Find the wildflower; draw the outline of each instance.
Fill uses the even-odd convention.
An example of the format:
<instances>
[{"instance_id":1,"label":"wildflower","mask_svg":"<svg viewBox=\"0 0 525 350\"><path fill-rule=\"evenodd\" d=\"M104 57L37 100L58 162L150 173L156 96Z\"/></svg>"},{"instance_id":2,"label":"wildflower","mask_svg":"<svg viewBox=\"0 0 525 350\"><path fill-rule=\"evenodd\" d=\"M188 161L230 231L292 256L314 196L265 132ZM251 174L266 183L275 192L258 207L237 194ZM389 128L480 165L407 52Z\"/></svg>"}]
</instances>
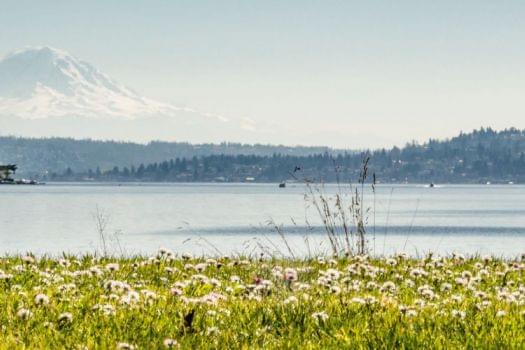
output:
<instances>
[{"instance_id":1,"label":"wildflower","mask_svg":"<svg viewBox=\"0 0 525 350\"><path fill-rule=\"evenodd\" d=\"M466 315L466 313L464 311L452 310L452 316L456 318L464 319Z\"/></svg>"},{"instance_id":2,"label":"wildflower","mask_svg":"<svg viewBox=\"0 0 525 350\"><path fill-rule=\"evenodd\" d=\"M13 278L13 275L11 274L7 274L0 270L0 280L8 281Z\"/></svg>"},{"instance_id":3,"label":"wildflower","mask_svg":"<svg viewBox=\"0 0 525 350\"><path fill-rule=\"evenodd\" d=\"M352 303L364 305L366 304L366 301L362 298L358 297L354 297L349 301Z\"/></svg>"},{"instance_id":4,"label":"wildflower","mask_svg":"<svg viewBox=\"0 0 525 350\"><path fill-rule=\"evenodd\" d=\"M312 314L312 316L315 320L319 322L320 321L324 322L325 321L329 318L328 314L324 311L320 312L316 312Z\"/></svg>"},{"instance_id":5,"label":"wildflower","mask_svg":"<svg viewBox=\"0 0 525 350\"><path fill-rule=\"evenodd\" d=\"M378 300L374 297L369 295L364 297L364 300L367 305L371 305L376 303L377 301Z\"/></svg>"},{"instance_id":6,"label":"wildflower","mask_svg":"<svg viewBox=\"0 0 525 350\"><path fill-rule=\"evenodd\" d=\"M101 311L103 315L107 316L114 315L116 312L114 306L110 304L107 304L101 305L98 304L93 307L93 310L99 310Z\"/></svg>"},{"instance_id":7,"label":"wildflower","mask_svg":"<svg viewBox=\"0 0 525 350\"><path fill-rule=\"evenodd\" d=\"M499 310L498 312L497 310L496 317L504 317L507 313L507 312L503 310Z\"/></svg>"},{"instance_id":8,"label":"wildflower","mask_svg":"<svg viewBox=\"0 0 525 350\"><path fill-rule=\"evenodd\" d=\"M116 347L119 350L134 350L137 348L133 345L128 343L123 342L119 342Z\"/></svg>"},{"instance_id":9,"label":"wildflower","mask_svg":"<svg viewBox=\"0 0 525 350\"><path fill-rule=\"evenodd\" d=\"M27 256L22 257L22 261L27 264L33 264L35 263L35 259L34 257L30 255L25 255Z\"/></svg>"},{"instance_id":10,"label":"wildflower","mask_svg":"<svg viewBox=\"0 0 525 350\"><path fill-rule=\"evenodd\" d=\"M341 288L335 285L330 287L330 291L332 294L336 294L336 295L341 293Z\"/></svg>"},{"instance_id":11,"label":"wildflower","mask_svg":"<svg viewBox=\"0 0 525 350\"><path fill-rule=\"evenodd\" d=\"M338 280L340 277L340 271L339 271L336 269L329 269L326 271L326 275L331 279L334 280Z\"/></svg>"},{"instance_id":12,"label":"wildflower","mask_svg":"<svg viewBox=\"0 0 525 350\"><path fill-rule=\"evenodd\" d=\"M452 287L453 286L449 283L444 283L442 284L441 285L440 289L442 292L446 292L451 291Z\"/></svg>"},{"instance_id":13,"label":"wildflower","mask_svg":"<svg viewBox=\"0 0 525 350\"><path fill-rule=\"evenodd\" d=\"M26 320L32 317L32 312L28 309L22 308L20 309L19 309L17 313L17 317L22 320Z\"/></svg>"},{"instance_id":14,"label":"wildflower","mask_svg":"<svg viewBox=\"0 0 525 350\"><path fill-rule=\"evenodd\" d=\"M221 284L220 280L219 280L215 278L211 278L210 280L209 278L209 282L212 286L216 287L220 287L221 285Z\"/></svg>"},{"instance_id":15,"label":"wildflower","mask_svg":"<svg viewBox=\"0 0 525 350\"><path fill-rule=\"evenodd\" d=\"M428 275L428 273L424 270L423 269L415 268L410 271L410 275L414 278L423 277Z\"/></svg>"},{"instance_id":16,"label":"wildflower","mask_svg":"<svg viewBox=\"0 0 525 350\"><path fill-rule=\"evenodd\" d=\"M295 269L291 268L286 268L284 272L284 279L289 282L292 282L297 281L298 277L297 272Z\"/></svg>"},{"instance_id":17,"label":"wildflower","mask_svg":"<svg viewBox=\"0 0 525 350\"><path fill-rule=\"evenodd\" d=\"M297 297L293 296L291 296L289 297L283 301L284 304L288 304L297 303L298 301Z\"/></svg>"},{"instance_id":18,"label":"wildflower","mask_svg":"<svg viewBox=\"0 0 525 350\"><path fill-rule=\"evenodd\" d=\"M206 333L206 335L210 336L211 335L215 335L219 333L219 331L218 327L208 327Z\"/></svg>"},{"instance_id":19,"label":"wildflower","mask_svg":"<svg viewBox=\"0 0 525 350\"><path fill-rule=\"evenodd\" d=\"M72 323L73 319L73 315L72 314L68 312L63 312L65 313L61 313L58 318L58 323L59 325L63 325L67 324Z\"/></svg>"},{"instance_id":20,"label":"wildflower","mask_svg":"<svg viewBox=\"0 0 525 350\"><path fill-rule=\"evenodd\" d=\"M421 295L427 299L433 299L435 298L435 294L432 290L430 286L426 285L425 285L418 288L418 291L420 294Z\"/></svg>"},{"instance_id":21,"label":"wildflower","mask_svg":"<svg viewBox=\"0 0 525 350\"><path fill-rule=\"evenodd\" d=\"M34 299L35 300L35 304L40 306L43 305L48 305L49 303L49 298L47 295L43 294L37 294Z\"/></svg>"},{"instance_id":22,"label":"wildflower","mask_svg":"<svg viewBox=\"0 0 525 350\"><path fill-rule=\"evenodd\" d=\"M478 298L480 299L484 299L487 298L487 294L485 292L481 291L476 291L474 295Z\"/></svg>"},{"instance_id":23,"label":"wildflower","mask_svg":"<svg viewBox=\"0 0 525 350\"><path fill-rule=\"evenodd\" d=\"M457 262L464 262L465 260L465 256L461 254L455 253L453 253L453 259Z\"/></svg>"},{"instance_id":24,"label":"wildflower","mask_svg":"<svg viewBox=\"0 0 525 350\"><path fill-rule=\"evenodd\" d=\"M456 284L460 285L461 286L466 286L468 284L468 280L464 278L459 277L455 279Z\"/></svg>"},{"instance_id":25,"label":"wildflower","mask_svg":"<svg viewBox=\"0 0 525 350\"><path fill-rule=\"evenodd\" d=\"M89 273L93 276L99 276L103 274L102 270L98 267L96 266L89 268Z\"/></svg>"},{"instance_id":26,"label":"wildflower","mask_svg":"<svg viewBox=\"0 0 525 350\"><path fill-rule=\"evenodd\" d=\"M204 272L207 266L208 265L204 263L200 263L194 266L194 267L196 271L200 273Z\"/></svg>"},{"instance_id":27,"label":"wildflower","mask_svg":"<svg viewBox=\"0 0 525 350\"><path fill-rule=\"evenodd\" d=\"M391 281L388 281L384 283L383 284L380 290L382 291L380 292L388 292L393 293L396 291L396 287L395 283Z\"/></svg>"},{"instance_id":28,"label":"wildflower","mask_svg":"<svg viewBox=\"0 0 525 350\"><path fill-rule=\"evenodd\" d=\"M191 254L187 252L182 254L182 259L187 260L189 260L193 258L192 254Z\"/></svg>"},{"instance_id":29,"label":"wildflower","mask_svg":"<svg viewBox=\"0 0 525 350\"><path fill-rule=\"evenodd\" d=\"M166 338L163 342L164 347L167 348L171 348L178 347L179 345L177 341L177 340L170 338Z\"/></svg>"},{"instance_id":30,"label":"wildflower","mask_svg":"<svg viewBox=\"0 0 525 350\"><path fill-rule=\"evenodd\" d=\"M417 316L417 311L413 309L410 309L406 311L406 315L409 317L413 317Z\"/></svg>"},{"instance_id":31,"label":"wildflower","mask_svg":"<svg viewBox=\"0 0 525 350\"><path fill-rule=\"evenodd\" d=\"M392 267L396 266L397 265L397 261L394 259L387 259L386 262L386 264Z\"/></svg>"},{"instance_id":32,"label":"wildflower","mask_svg":"<svg viewBox=\"0 0 525 350\"><path fill-rule=\"evenodd\" d=\"M110 263L106 265L106 269L111 272L118 271L120 267L118 263Z\"/></svg>"},{"instance_id":33,"label":"wildflower","mask_svg":"<svg viewBox=\"0 0 525 350\"><path fill-rule=\"evenodd\" d=\"M170 293L174 296L179 296L183 294L183 291L181 289L174 287L175 288L171 288Z\"/></svg>"},{"instance_id":34,"label":"wildflower","mask_svg":"<svg viewBox=\"0 0 525 350\"><path fill-rule=\"evenodd\" d=\"M230 282L235 283L239 283L241 281L240 277L236 275L232 275L230 278Z\"/></svg>"},{"instance_id":35,"label":"wildflower","mask_svg":"<svg viewBox=\"0 0 525 350\"><path fill-rule=\"evenodd\" d=\"M457 294L453 295L451 297L452 302L453 301L459 303L463 300L463 297L461 295Z\"/></svg>"},{"instance_id":36,"label":"wildflower","mask_svg":"<svg viewBox=\"0 0 525 350\"><path fill-rule=\"evenodd\" d=\"M472 273L470 271L466 270L461 273L462 278L467 279L467 280L471 278L472 277Z\"/></svg>"},{"instance_id":37,"label":"wildflower","mask_svg":"<svg viewBox=\"0 0 525 350\"><path fill-rule=\"evenodd\" d=\"M366 289L370 290L374 290L378 288L378 287L377 283L373 282L374 281L369 281L366 285Z\"/></svg>"},{"instance_id":38,"label":"wildflower","mask_svg":"<svg viewBox=\"0 0 525 350\"><path fill-rule=\"evenodd\" d=\"M486 269L480 269L478 273L478 276L482 278L484 277L488 277L490 274L488 270Z\"/></svg>"}]
</instances>

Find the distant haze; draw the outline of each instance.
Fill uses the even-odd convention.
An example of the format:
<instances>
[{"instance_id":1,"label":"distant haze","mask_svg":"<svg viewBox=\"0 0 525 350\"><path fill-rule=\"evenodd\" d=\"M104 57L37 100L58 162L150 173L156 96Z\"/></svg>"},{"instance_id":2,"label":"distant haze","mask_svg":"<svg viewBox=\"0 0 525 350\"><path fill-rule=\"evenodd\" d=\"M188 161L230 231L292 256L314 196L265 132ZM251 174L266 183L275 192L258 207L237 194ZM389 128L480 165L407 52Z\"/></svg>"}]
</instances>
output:
<instances>
[{"instance_id":1,"label":"distant haze","mask_svg":"<svg viewBox=\"0 0 525 350\"><path fill-rule=\"evenodd\" d=\"M0 56L7 55L0 65L0 133L30 136L65 136L142 141L157 139L173 141L208 142L232 141L254 143L325 145L346 148L362 148L401 145L408 141L448 137L483 126L525 128L525 20L525 2L516 0L502 1L354 1L184 1L67 1L7 0L2 2L0 14Z\"/></svg>"}]
</instances>

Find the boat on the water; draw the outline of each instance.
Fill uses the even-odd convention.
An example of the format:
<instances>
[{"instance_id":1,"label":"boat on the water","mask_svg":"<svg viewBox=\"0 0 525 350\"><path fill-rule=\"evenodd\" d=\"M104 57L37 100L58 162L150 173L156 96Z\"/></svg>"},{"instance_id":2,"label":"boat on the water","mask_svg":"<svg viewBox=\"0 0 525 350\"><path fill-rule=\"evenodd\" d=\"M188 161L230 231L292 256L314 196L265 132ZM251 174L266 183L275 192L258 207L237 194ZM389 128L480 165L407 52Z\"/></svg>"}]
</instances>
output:
<instances>
[{"instance_id":1,"label":"boat on the water","mask_svg":"<svg viewBox=\"0 0 525 350\"><path fill-rule=\"evenodd\" d=\"M286 187L286 183L285 182L281 182L279 185L279 188L285 188Z\"/></svg>"}]
</instances>

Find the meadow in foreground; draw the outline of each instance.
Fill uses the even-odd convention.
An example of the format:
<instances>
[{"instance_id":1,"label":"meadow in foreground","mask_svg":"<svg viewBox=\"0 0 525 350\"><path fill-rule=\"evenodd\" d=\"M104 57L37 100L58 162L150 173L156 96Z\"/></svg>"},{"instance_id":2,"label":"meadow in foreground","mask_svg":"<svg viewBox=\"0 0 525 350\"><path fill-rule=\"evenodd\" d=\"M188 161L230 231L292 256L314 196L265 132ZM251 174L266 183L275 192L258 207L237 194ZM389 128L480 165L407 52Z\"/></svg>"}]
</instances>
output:
<instances>
[{"instance_id":1,"label":"meadow in foreground","mask_svg":"<svg viewBox=\"0 0 525 350\"><path fill-rule=\"evenodd\" d=\"M0 262L0 348L141 349L166 348L456 348L523 348L525 343L525 263L523 259L505 261L491 258L465 258L459 255L443 258L429 256L416 260L402 255L390 258L369 258L365 256L338 259L292 260L230 258L207 259L177 256L162 248L156 257L148 258L125 258L67 257L56 259L27 256L2 258Z\"/></svg>"}]
</instances>

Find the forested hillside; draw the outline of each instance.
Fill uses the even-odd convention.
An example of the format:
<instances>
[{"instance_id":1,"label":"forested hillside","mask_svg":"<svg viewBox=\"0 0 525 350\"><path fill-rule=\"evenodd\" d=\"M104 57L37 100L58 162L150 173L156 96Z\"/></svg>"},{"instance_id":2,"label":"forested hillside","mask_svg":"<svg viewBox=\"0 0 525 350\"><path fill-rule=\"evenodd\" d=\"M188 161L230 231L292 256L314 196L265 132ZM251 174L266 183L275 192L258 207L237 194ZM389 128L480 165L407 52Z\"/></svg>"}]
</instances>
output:
<instances>
[{"instance_id":1,"label":"forested hillside","mask_svg":"<svg viewBox=\"0 0 525 350\"><path fill-rule=\"evenodd\" d=\"M463 133L449 140L432 140L420 145L415 143L409 144L402 148L397 148L358 152L331 152L327 151L315 154L304 155L306 149L283 149L287 152L280 152L278 148L273 149L267 146L236 146L236 152L224 153L225 146L206 145L208 155L194 153L190 156L167 156L169 151L158 153L165 157L162 161L138 162L129 162L126 166L114 165L108 169L103 163L86 171L76 169L72 166L60 173L50 174L46 179L68 181L226 181L230 182L245 181L273 182L289 180L294 177L333 182L338 178L344 181L356 179L363 159L370 157L369 171L375 173L380 182L414 182L473 183L497 182L502 183L525 183L525 130L510 129L498 132L483 128L469 133ZM239 154L251 149L251 154ZM197 146L185 145L190 149ZM268 151L274 154L263 154Z\"/></svg>"},{"instance_id":2,"label":"forested hillside","mask_svg":"<svg viewBox=\"0 0 525 350\"><path fill-rule=\"evenodd\" d=\"M237 154L268 156L273 154L294 155L300 156L328 152L338 152L326 147L297 147L262 145L249 145L234 143L208 144L195 144L157 141L146 144L107 141L79 140L64 138L48 138L42 139L11 137L0 137L0 164L14 163L19 165L19 175L29 177L41 177L46 174L57 173L62 173L69 168L73 169L77 172L85 172L98 167L103 171L112 169L116 166L121 168L127 166L160 162L171 159L198 157L212 155L239 155Z\"/></svg>"}]
</instances>

